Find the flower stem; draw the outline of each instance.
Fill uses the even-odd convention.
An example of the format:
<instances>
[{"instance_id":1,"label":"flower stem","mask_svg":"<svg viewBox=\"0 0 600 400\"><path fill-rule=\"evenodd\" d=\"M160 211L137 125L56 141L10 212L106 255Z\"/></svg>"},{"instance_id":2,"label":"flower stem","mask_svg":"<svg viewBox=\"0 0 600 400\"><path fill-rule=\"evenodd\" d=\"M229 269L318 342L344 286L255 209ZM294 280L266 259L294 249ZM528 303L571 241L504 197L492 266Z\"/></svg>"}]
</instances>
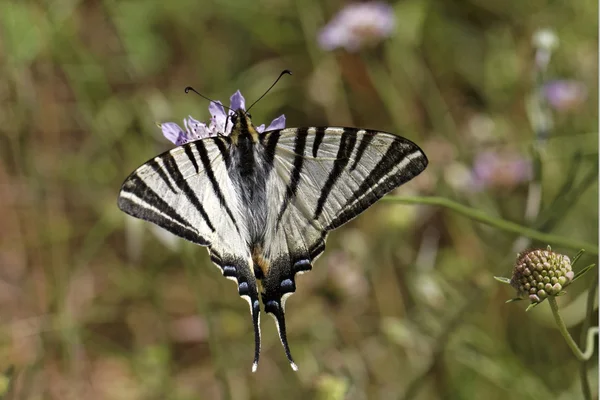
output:
<instances>
[{"instance_id":1,"label":"flower stem","mask_svg":"<svg viewBox=\"0 0 600 400\"><path fill-rule=\"evenodd\" d=\"M576 357L579 361L584 362L590 359L594 351L593 342L594 337L598 332L598 327L589 328L587 335L586 351L582 352L571 336L559 312L558 304L557 304L555 296L549 296L548 299L556 323L562 335Z\"/></svg>"},{"instance_id":2,"label":"flower stem","mask_svg":"<svg viewBox=\"0 0 600 400\"><path fill-rule=\"evenodd\" d=\"M596 270L595 276L588 291L587 302L586 317L584 320L580 340L580 345L584 346L586 342L590 340L588 332L594 315L594 302L598 285L598 271ZM592 396L587 371L587 363L583 361L580 365L580 376L582 393L585 400L591 400ZM591 344L587 344L588 348Z\"/></svg>"},{"instance_id":3,"label":"flower stem","mask_svg":"<svg viewBox=\"0 0 600 400\"><path fill-rule=\"evenodd\" d=\"M425 197L415 196L411 197L387 196L382 199L383 201L407 204L420 204L442 206L450 209L455 212L471 219L505 231L531 238L534 240L562 247L579 250L583 248L593 255L599 255L599 250L597 245L590 243L582 242L561 236L544 233L500 218L488 215L483 211L466 206L449 199L441 197Z\"/></svg>"}]
</instances>

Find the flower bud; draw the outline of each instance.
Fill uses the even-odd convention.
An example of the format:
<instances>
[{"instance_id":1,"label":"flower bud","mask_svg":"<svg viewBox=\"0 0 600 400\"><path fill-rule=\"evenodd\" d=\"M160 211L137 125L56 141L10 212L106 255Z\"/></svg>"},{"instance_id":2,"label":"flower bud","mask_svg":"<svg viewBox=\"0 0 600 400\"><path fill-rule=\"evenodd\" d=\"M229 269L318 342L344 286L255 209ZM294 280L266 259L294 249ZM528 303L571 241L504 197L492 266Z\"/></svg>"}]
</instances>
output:
<instances>
[{"instance_id":1,"label":"flower bud","mask_svg":"<svg viewBox=\"0 0 600 400\"><path fill-rule=\"evenodd\" d=\"M510 283L517 291L517 296L523 298L528 298L533 303L539 303L549 296L556 296L573 280L574 276L569 257L554 252L549 249L535 249L526 251L518 256Z\"/></svg>"}]
</instances>

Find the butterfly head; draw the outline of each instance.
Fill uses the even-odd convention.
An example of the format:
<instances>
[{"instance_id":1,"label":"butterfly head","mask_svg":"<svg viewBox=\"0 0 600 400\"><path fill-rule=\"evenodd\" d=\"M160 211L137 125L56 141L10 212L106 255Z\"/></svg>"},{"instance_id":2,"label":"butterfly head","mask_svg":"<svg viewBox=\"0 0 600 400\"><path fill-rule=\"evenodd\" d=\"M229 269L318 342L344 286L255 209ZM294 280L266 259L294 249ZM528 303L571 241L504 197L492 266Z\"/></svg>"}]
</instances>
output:
<instances>
[{"instance_id":1,"label":"butterfly head","mask_svg":"<svg viewBox=\"0 0 600 400\"><path fill-rule=\"evenodd\" d=\"M236 143L240 137L250 137L253 142L258 142L258 132L254 126L252 122L250 113L240 107L239 109L235 110L234 114L231 114L230 118L232 125L231 137L234 143Z\"/></svg>"}]
</instances>

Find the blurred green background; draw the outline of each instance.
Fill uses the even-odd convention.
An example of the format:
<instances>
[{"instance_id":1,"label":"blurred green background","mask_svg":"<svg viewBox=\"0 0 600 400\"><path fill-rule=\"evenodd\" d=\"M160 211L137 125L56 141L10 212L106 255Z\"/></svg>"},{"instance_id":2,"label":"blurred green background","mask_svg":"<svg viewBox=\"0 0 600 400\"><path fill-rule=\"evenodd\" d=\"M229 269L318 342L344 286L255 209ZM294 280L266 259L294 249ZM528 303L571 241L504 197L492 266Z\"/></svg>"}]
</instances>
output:
<instances>
[{"instance_id":1,"label":"blurred green background","mask_svg":"<svg viewBox=\"0 0 600 400\"><path fill-rule=\"evenodd\" d=\"M579 365L556 328L546 303L525 314L526 302L503 304L515 291L492 280L493 275L510 276L516 253L527 246L546 247L480 224L442 207L381 202L330 236L327 250L310 273L300 277L296 294L287 301L288 338L300 372L294 373L287 363L271 319L263 318L263 352L258 372L252 375L253 338L247 305L210 262L206 251L120 213L115 203L121 182L135 167L172 146L155 126L156 121L208 120L208 101L182 91L188 85L229 105L228 97L239 88L249 103L258 97L285 67L293 70L251 112L257 126L285 113L288 126L326 125L363 126L397 133L419 143L431 160L427 171L397 191L398 196L442 196L525 226L595 245L598 240L598 102L597 1L404 0L391 2L397 26L393 34L354 52L321 49L318 33L346 3L338 0L177 0L90 0L20 1L0 0L0 238L0 371L6 371L0 389L7 399L268 399L272 398L383 399L581 399ZM589 273L558 300L573 336L579 341L586 310L586 293L596 273ZM558 107L543 96L542 83L556 79L576 80L586 93ZM536 47L532 38L539 29L549 29L559 39L546 69L536 68ZM589 363L592 392L597 396L597 354ZM551 121L546 140L540 140L540 124ZM588 251L579 267L597 261ZM556 251L573 256L577 249L554 247Z\"/></svg>"}]
</instances>

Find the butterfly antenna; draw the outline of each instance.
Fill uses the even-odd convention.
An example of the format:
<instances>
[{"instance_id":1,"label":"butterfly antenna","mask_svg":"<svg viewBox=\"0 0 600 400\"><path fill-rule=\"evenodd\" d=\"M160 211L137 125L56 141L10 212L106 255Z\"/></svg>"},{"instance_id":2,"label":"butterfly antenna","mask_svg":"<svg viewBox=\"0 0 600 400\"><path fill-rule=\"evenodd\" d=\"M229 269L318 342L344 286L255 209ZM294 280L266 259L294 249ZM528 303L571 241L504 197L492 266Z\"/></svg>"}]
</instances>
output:
<instances>
[{"instance_id":1,"label":"butterfly antenna","mask_svg":"<svg viewBox=\"0 0 600 400\"><path fill-rule=\"evenodd\" d=\"M292 75L292 73L291 71L286 69L281 72L279 76L275 81L265 92L262 96L261 96L255 101L252 104L246 111L247 112L260 100L271 90L282 77L283 75L287 74Z\"/></svg>"},{"instance_id":2,"label":"butterfly antenna","mask_svg":"<svg viewBox=\"0 0 600 400\"><path fill-rule=\"evenodd\" d=\"M186 94L192 91L201 97L212 102L216 104L220 104L225 108L233 112L235 112L235 110L233 110L229 107L225 106L225 105L211 99L203 95L190 86L189 86L184 89Z\"/></svg>"}]
</instances>

